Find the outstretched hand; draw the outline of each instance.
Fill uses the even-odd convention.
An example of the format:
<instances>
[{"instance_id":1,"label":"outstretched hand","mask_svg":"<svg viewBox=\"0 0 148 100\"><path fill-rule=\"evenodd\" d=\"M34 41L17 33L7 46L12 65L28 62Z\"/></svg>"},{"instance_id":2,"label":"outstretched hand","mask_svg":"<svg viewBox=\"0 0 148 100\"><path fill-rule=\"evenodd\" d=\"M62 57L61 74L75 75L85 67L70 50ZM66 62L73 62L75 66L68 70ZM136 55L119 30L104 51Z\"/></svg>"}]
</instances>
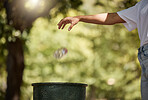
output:
<instances>
[{"instance_id":1,"label":"outstretched hand","mask_svg":"<svg viewBox=\"0 0 148 100\"><path fill-rule=\"evenodd\" d=\"M58 23L58 28L61 29L61 28L64 29L64 28L67 24L71 24L69 28L68 29L69 32L73 27L75 25L79 22L79 18L75 17L67 17L63 19Z\"/></svg>"}]
</instances>

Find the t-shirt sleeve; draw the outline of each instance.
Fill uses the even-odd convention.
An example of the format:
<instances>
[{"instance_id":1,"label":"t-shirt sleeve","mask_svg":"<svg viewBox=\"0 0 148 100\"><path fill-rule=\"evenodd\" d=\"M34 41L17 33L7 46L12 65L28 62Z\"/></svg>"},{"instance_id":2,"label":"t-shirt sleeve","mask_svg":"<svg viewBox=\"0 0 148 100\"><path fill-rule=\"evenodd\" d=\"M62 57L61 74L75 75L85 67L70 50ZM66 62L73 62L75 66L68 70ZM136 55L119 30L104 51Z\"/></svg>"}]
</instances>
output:
<instances>
[{"instance_id":1,"label":"t-shirt sleeve","mask_svg":"<svg viewBox=\"0 0 148 100\"><path fill-rule=\"evenodd\" d=\"M127 22L125 23L123 23L126 28L130 31L131 31L137 28L137 18L139 3L141 2L138 3L134 6L124 10L117 12L118 15L125 21Z\"/></svg>"}]
</instances>

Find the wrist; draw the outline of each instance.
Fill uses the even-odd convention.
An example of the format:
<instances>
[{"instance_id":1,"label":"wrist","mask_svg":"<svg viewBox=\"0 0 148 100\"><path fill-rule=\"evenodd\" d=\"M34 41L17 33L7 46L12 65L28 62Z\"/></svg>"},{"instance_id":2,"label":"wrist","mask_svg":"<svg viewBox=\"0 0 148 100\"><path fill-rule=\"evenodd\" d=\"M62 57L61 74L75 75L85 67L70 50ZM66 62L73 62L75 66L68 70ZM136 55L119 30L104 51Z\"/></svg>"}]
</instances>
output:
<instances>
[{"instance_id":1,"label":"wrist","mask_svg":"<svg viewBox=\"0 0 148 100\"><path fill-rule=\"evenodd\" d=\"M82 21L82 16L77 16L73 17L78 19L78 21Z\"/></svg>"}]
</instances>

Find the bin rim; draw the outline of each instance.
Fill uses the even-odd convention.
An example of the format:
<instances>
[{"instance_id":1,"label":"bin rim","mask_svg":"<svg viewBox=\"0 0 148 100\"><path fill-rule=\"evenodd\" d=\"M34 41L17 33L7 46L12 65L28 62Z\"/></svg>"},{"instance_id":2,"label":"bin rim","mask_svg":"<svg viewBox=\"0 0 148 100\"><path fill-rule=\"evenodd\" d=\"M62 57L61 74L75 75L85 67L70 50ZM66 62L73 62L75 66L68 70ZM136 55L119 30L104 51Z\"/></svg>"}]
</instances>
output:
<instances>
[{"instance_id":1,"label":"bin rim","mask_svg":"<svg viewBox=\"0 0 148 100\"><path fill-rule=\"evenodd\" d=\"M79 83L65 82L41 82L39 83L32 83L32 86L42 86L49 85L47 86L53 85L57 85L70 86L83 86L87 87L88 85L84 83Z\"/></svg>"}]
</instances>

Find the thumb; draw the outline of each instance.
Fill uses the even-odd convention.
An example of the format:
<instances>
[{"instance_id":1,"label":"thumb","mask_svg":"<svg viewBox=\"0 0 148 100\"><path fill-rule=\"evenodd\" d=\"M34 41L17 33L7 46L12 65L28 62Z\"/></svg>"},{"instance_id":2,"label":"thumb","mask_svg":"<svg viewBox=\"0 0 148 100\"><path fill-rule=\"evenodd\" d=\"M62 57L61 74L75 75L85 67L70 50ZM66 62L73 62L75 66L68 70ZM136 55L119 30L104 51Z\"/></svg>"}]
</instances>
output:
<instances>
[{"instance_id":1,"label":"thumb","mask_svg":"<svg viewBox=\"0 0 148 100\"><path fill-rule=\"evenodd\" d=\"M73 28L74 24L71 24L69 28L68 27L68 31L69 31Z\"/></svg>"}]
</instances>

